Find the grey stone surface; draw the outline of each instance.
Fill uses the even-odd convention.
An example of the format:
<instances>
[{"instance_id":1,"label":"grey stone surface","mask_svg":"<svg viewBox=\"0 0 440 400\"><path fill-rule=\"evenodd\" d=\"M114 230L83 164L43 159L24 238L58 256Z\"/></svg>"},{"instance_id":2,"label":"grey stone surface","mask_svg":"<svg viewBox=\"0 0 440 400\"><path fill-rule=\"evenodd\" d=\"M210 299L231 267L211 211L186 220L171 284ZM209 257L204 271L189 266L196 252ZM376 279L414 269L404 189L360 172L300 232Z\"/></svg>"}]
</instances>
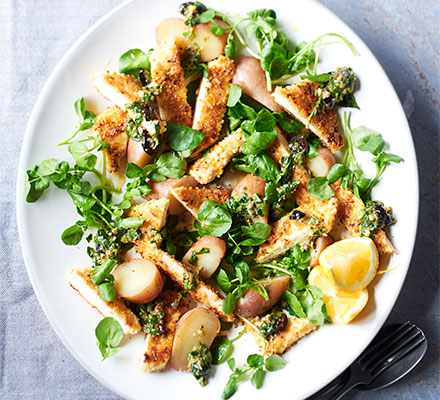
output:
<instances>
[{"instance_id":1,"label":"grey stone surface","mask_svg":"<svg viewBox=\"0 0 440 400\"><path fill-rule=\"evenodd\" d=\"M117 399L118 397L93 379L67 351L53 332L36 299L26 274L18 242L15 214L15 179L21 142L29 114L46 79L63 54L84 31L101 16L118 4L118 0L74 0L1 0L0 5L0 107L1 113L0 136L0 265L1 269L0 290L0 398L11 399L65 398L70 399ZM322 0L323 4L338 15L363 39L383 65L403 104L412 129L419 165L420 189L420 209L417 241L408 277L389 321L411 320L424 330L429 340L429 350L424 360L411 374L389 388L375 392L354 392L346 398L363 399L439 399L439 365L439 129L440 81L439 32L440 8L437 0L411 1L407 0L367 1Z\"/></svg>"}]
</instances>

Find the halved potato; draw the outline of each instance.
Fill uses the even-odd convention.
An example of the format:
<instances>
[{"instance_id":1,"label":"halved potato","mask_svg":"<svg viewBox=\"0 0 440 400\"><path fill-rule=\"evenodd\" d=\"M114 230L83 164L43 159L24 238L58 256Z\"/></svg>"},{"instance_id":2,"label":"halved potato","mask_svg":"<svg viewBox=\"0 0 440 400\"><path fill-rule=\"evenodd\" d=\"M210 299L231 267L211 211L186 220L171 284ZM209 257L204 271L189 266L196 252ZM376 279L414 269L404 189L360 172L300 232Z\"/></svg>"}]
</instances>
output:
<instances>
[{"instance_id":1,"label":"halved potato","mask_svg":"<svg viewBox=\"0 0 440 400\"><path fill-rule=\"evenodd\" d=\"M232 171L226 171L221 177L218 181L218 184L230 190L233 190L237 185L240 181L246 174L244 171L236 170Z\"/></svg>"},{"instance_id":2,"label":"halved potato","mask_svg":"<svg viewBox=\"0 0 440 400\"><path fill-rule=\"evenodd\" d=\"M142 259L135 259L124 262L117 267L113 271L115 290L117 295L133 303L142 304L150 302L156 298L163 289L164 280L158 268L150 261Z\"/></svg>"},{"instance_id":3,"label":"halved potato","mask_svg":"<svg viewBox=\"0 0 440 400\"><path fill-rule=\"evenodd\" d=\"M166 198L170 201L168 211L168 215L178 215L182 214L185 210L178 200L171 194L170 189L176 187L194 187L198 185L198 182L191 176L184 176L179 179L170 178L165 181L159 182L149 182L149 185L152 191L145 198L149 200L155 199Z\"/></svg>"},{"instance_id":4,"label":"halved potato","mask_svg":"<svg viewBox=\"0 0 440 400\"><path fill-rule=\"evenodd\" d=\"M231 196L242 195L245 191L250 197L254 194L258 194L263 199L265 195L265 189L266 181L262 178L256 175L252 174L248 174L242 178L232 191Z\"/></svg>"},{"instance_id":5,"label":"halved potato","mask_svg":"<svg viewBox=\"0 0 440 400\"><path fill-rule=\"evenodd\" d=\"M307 160L307 165L308 169L312 172L313 176L318 177L323 177L327 176L329 170L335 163L335 158L333 154L329 149L325 148L320 148L316 157Z\"/></svg>"},{"instance_id":6,"label":"halved potato","mask_svg":"<svg viewBox=\"0 0 440 400\"><path fill-rule=\"evenodd\" d=\"M128 142L127 151L127 163L133 163L137 165L142 168L147 164L151 163L155 157L146 153L143 148L142 143L133 139L134 138L129 138Z\"/></svg>"},{"instance_id":7,"label":"halved potato","mask_svg":"<svg viewBox=\"0 0 440 400\"><path fill-rule=\"evenodd\" d=\"M203 307L198 307L185 313L178 322L174 339L170 363L171 367L177 370L184 370L188 369L188 358L189 354L193 349L202 344L209 348L220 330L220 323L216 314L212 311Z\"/></svg>"},{"instance_id":8,"label":"halved potato","mask_svg":"<svg viewBox=\"0 0 440 400\"><path fill-rule=\"evenodd\" d=\"M265 300L258 292L253 289L248 289L241 298L238 299L236 304L235 313L246 318L258 316L270 310L277 302L290 283L290 276L280 276L271 280L265 281L261 281L261 284L266 287L267 293L268 291L269 300Z\"/></svg>"},{"instance_id":9,"label":"halved potato","mask_svg":"<svg viewBox=\"0 0 440 400\"><path fill-rule=\"evenodd\" d=\"M202 24L197 24L193 29L194 38L192 39L186 38L183 34L184 32L188 32L188 26L184 24L184 20L179 18L167 18L159 23L156 28L156 41L158 44L167 40L174 39L179 47L185 48L193 44L197 44L200 49L201 61L206 62L215 59L220 55L224 54L224 50L227 40L227 33L219 37L214 35L210 30L213 24L211 22ZM227 26L222 20L215 20L219 25L224 27Z\"/></svg>"},{"instance_id":10,"label":"halved potato","mask_svg":"<svg viewBox=\"0 0 440 400\"><path fill-rule=\"evenodd\" d=\"M217 269L221 261L225 254L226 248L226 244L224 240L220 238L208 235L206 235L197 241L188 251L182 259L182 263L199 272L200 279L207 279L212 276ZM191 264L190 261L191 257L197 252L201 252L201 254L197 254L197 260L195 260L195 265Z\"/></svg>"}]
</instances>

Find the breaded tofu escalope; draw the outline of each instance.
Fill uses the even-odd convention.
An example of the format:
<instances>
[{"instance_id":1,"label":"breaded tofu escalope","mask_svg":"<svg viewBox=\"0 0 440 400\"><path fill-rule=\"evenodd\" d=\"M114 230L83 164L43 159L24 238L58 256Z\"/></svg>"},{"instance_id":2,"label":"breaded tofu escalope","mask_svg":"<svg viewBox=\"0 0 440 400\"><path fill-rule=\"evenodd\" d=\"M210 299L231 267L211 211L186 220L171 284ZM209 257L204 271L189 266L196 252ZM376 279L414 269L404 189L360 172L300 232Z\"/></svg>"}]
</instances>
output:
<instances>
[{"instance_id":1,"label":"breaded tofu escalope","mask_svg":"<svg viewBox=\"0 0 440 400\"><path fill-rule=\"evenodd\" d=\"M335 192L335 196L339 202L337 209L338 211L338 216L343 224L349 232L352 237L356 237L360 236L360 223L361 225L360 214L364 207L363 202L357 197L354 194L351 190L343 190L339 180L332 185ZM380 254L394 254L398 252L393 246L387 237L385 232L381 228L376 234L373 239Z\"/></svg>"},{"instance_id":2,"label":"breaded tofu escalope","mask_svg":"<svg viewBox=\"0 0 440 400\"><path fill-rule=\"evenodd\" d=\"M283 331L277 333L268 340L266 355L278 354L280 355L289 349L294 344L302 338L313 331L318 329L318 326L310 324L310 322L305 318L288 317L286 327ZM265 350L266 343L261 333L255 330L254 326L259 328L263 322L264 318L258 317L249 319L253 325L245 323L248 330L253 336L261 351Z\"/></svg>"},{"instance_id":3,"label":"breaded tofu escalope","mask_svg":"<svg viewBox=\"0 0 440 400\"><path fill-rule=\"evenodd\" d=\"M192 111L190 106L187 101L187 90L184 84L184 72L181 64L179 48L173 40L165 41L158 45L150 56L151 70L151 76L153 81L157 86L158 91L157 102L159 107L161 119L167 122L183 125L190 127L192 122Z\"/></svg>"},{"instance_id":4,"label":"breaded tofu escalope","mask_svg":"<svg viewBox=\"0 0 440 400\"><path fill-rule=\"evenodd\" d=\"M195 161L189 168L188 173L196 179L200 184L206 184L221 176L225 168L235 155L239 153L245 140L240 129L226 137L209 149L209 153Z\"/></svg>"},{"instance_id":5,"label":"breaded tofu escalope","mask_svg":"<svg viewBox=\"0 0 440 400\"><path fill-rule=\"evenodd\" d=\"M127 149L128 137L126 133L127 115L119 107L111 107L106 109L100 114L97 117L93 126L94 131L101 137L101 139L109 145L105 150L108 171L113 174L117 174L119 170L120 161L125 154Z\"/></svg>"},{"instance_id":6,"label":"breaded tofu escalope","mask_svg":"<svg viewBox=\"0 0 440 400\"><path fill-rule=\"evenodd\" d=\"M289 113L305 125L307 126L309 118L315 106L318 99L314 92L320 87L320 84L305 80L299 82L294 85L283 87L277 86L273 94L275 101L285 109ZM333 152L339 150L344 144L344 136L339 130L339 126L337 112L332 109L326 109L324 110L318 110L317 114L312 118L308 127L321 141L323 144Z\"/></svg>"},{"instance_id":7,"label":"breaded tofu escalope","mask_svg":"<svg viewBox=\"0 0 440 400\"><path fill-rule=\"evenodd\" d=\"M154 302L154 313L162 313L163 317L163 322L164 332L156 335L147 332L144 344L144 350L138 365L139 370L143 372L158 372L164 369L171 357L172 349L177 323L181 316L190 308L188 299L184 297L176 290L168 290L161 293L159 297Z\"/></svg>"},{"instance_id":8,"label":"breaded tofu escalope","mask_svg":"<svg viewBox=\"0 0 440 400\"><path fill-rule=\"evenodd\" d=\"M139 80L132 75L115 73L101 74L92 79L95 87L104 97L122 110L126 112L126 105L135 102L140 101L142 96L142 86Z\"/></svg>"},{"instance_id":9,"label":"breaded tofu escalope","mask_svg":"<svg viewBox=\"0 0 440 400\"><path fill-rule=\"evenodd\" d=\"M197 213L200 207L204 201L209 200L213 200L219 203L223 203L227 200L231 193L228 189L221 187L210 188L204 187L200 188L194 187L177 187L170 190L171 194L197 219Z\"/></svg>"},{"instance_id":10,"label":"breaded tofu escalope","mask_svg":"<svg viewBox=\"0 0 440 400\"><path fill-rule=\"evenodd\" d=\"M123 330L124 334L136 334L141 330L141 326L137 317L123 302L119 297L112 301L104 301L99 293L98 286L92 282L90 275L92 270L88 267L82 269L72 270L68 279L69 283L91 306L95 308L105 317L111 317L118 321Z\"/></svg>"},{"instance_id":11,"label":"breaded tofu escalope","mask_svg":"<svg viewBox=\"0 0 440 400\"><path fill-rule=\"evenodd\" d=\"M225 56L219 56L218 58L209 62L208 65L209 76L202 79L197 98L194 114L194 118L192 128L205 134L205 137L201 143L193 152L192 156L196 156L218 140L223 123L223 119L226 112L226 105L229 93L229 85L235 73L234 61Z\"/></svg>"}]
</instances>

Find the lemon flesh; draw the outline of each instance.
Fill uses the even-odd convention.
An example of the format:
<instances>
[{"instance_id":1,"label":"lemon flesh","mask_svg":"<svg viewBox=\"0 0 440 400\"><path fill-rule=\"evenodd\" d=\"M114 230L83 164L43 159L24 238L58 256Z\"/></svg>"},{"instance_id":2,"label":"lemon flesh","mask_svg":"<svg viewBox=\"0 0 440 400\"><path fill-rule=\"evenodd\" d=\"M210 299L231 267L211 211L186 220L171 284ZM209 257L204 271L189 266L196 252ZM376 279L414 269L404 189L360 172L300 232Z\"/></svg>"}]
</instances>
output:
<instances>
[{"instance_id":1,"label":"lemon flesh","mask_svg":"<svg viewBox=\"0 0 440 400\"><path fill-rule=\"evenodd\" d=\"M379 261L377 249L374 243L370 238L363 237L361 238L351 238L339 241L326 248L321 254L319 258L319 263L330 271L336 285L341 289L348 291L355 291L364 289L372 280L376 274Z\"/></svg>"},{"instance_id":2,"label":"lemon flesh","mask_svg":"<svg viewBox=\"0 0 440 400\"><path fill-rule=\"evenodd\" d=\"M312 269L309 275L308 281L310 285L316 286L324 292L323 300L326 305L328 317L336 324L347 324L355 318L364 308L368 301L368 293L367 289L356 290L354 291L346 291L339 288L335 283L330 272L326 267L319 265Z\"/></svg>"}]
</instances>

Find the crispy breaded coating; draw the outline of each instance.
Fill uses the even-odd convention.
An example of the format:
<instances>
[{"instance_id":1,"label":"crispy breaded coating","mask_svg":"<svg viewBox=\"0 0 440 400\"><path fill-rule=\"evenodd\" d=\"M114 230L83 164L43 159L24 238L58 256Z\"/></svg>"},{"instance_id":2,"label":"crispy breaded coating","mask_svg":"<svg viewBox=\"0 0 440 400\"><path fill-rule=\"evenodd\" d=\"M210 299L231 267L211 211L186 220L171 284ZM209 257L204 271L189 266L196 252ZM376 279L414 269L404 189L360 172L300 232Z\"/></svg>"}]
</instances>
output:
<instances>
[{"instance_id":1,"label":"crispy breaded coating","mask_svg":"<svg viewBox=\"0 0 440 400\"><path fill-rule=\"evenodd\" d=\"M128 137L126 133L127 115L122 110L117 107L111 107L106 109L100 114L96 118L93 128L103 141L110 145L105 149L105 153L107 164L107 170L113 174L118 174L121 159L126 153L127 149Z\"/></svg>"},{"instance_id":2,"label":"crispy breaded coating","mask_svg":"<svg viewBox=\"0 0 440 400\"><path fill-rule=\"evenodd\" d=\"M126 105L141 100L142 86L138 79L131 75L115 73L101 74L92 79L95 87L104 97L122 110L126 112Z\"/></svg>"},{"instance_id":3,"label":"crispy breaded coating","mask_svg":"<svg viewBox=\"0 0 440 400\"><path fill-rule=\"evenodd\" d=\"M267 350L266 355L278 354L280 355L287 351L294 344L302 338L311 332L318 329L318 326L310 324L310 322L305 318L288 317L286 328L272 337L268 341ZM261 351L263 351L266 345L264 338L252 325L245 322L245 324L248 330L253 336ZM262 318L257 317L255 318L251 318L250 320L258 329L262 322Z\"/></svg>"},{"instance_id":4,"label":"crispy breaded coating","mask_svg":"<svg viewBox=\"0 0 440 400\"><path fill-rule=\"evenodd\" d=\"M207 184L223 174L224 169L234 156L239 153L245 140L240 129L226 137L208 150L210 151L203 157L195 161L190 167L188 172L192 176L201 184Z\"/></svg>"},{"instance_id":5,"label":"crispy breaded coating","mask_svg":"<svg viewBox=\"0 0 440 400\"><path fill-rule=\"evenodd\" d=\"M203 188L191 187L179 187L173 188L170 191L175 198L197 219L197 213L200 207L204 201L209 200L213 200L219 203L224 203L230 195L230 191L228 189L221 187L211 188L201 187Z\"/></svg>"},{"instance_id":6,"label":"crispy breaded coating","mask_svg":"<svg viewBox=\"0 0 440 400\"><path fill-rule=\"evenodd\" d=\"M277 86L273 94L275 101L283 107L286 111L292 115L306 126L310 116L318 99L314 92L320 87L320 84L306 80L286 87ZM339 150L344 144L344 136L339 130L339 126L337 112L333 109L326 109L324 110L318 110L317 114L310 120L309 129L319 138L323 144L333 152Z\"/></svg>"},{"instance_id":7,"label":"crispy breaded coating","mask_svg":"<svg viewBox=\"0 0 440 400\"><path fill-rule=\"evenodd\" d=\"M223 119L226 112L226 105L229 93L229 85L235 73L234 61L225 56L220 56L216 59L208 62L209 77L202 79L197 98L194 114L194 118L192 128L205 134L205 137L201 143L193 152L192 156L196 156L204 150L208 148L218 140L223 123Z\"/></svg>"},{"instance_id":8,"label":"crispy breaded coating","mask_svg":"<svg viewBox=\"0 0 440 400\"><path fill-rule=\"evenodd\" d=\"M184 84L184 72L181 64L179 48L173 40L169 41L165 41L158 45L150 56L151 70L151 76L153 81L157 86L159 93L157 97L161 119L167 122L183 125L190 127L192 122L192 111L190 106L187 101L187 90Z\"/></svg>"},{"instance_id":9,"label":"crispy breaded coating","mask_svg":"<svg viewBox=\"0 0 440 400\"><path fill-rule=\"evenodd\" d=\"M97 309L104 317L112 317L121 324L124 334L136 334L141 330L141 326L137 317L123 302L120 298L117 298L113 301L105 301L100 297L98 286L92 282L90 275L91 273L91 268L87 267L82 269L71 270L70 275L68 280L70 285L93 307Z\"/></svg>"},{"instance_id":10,"label":"crispy breaded coating","mask_svg":"<svg viewBox=\"0 0 440 400\"><path fill-rule=\"evenodd\" d=\"M193 299L211 309L223 320L228 321L233 321L235 316L225 314L222 308L223 297L211 287L203 281L199 281L197 277L191 269L176 259L171 255L165 251L148 245L143 249L138 250L143 257L151 261L163 271L179 286L186 290Z\"/></svg>"},{"instance_id":11,"label":"crispy breaded coating","mask_svg":"<svg viewBox=\"0 0 440 400\"><path fill-rule=\"evenodd\" d=\"M168 290L161 293L158 299L155 300L155 311L164 314L164 321L165 333L158 335L153 335L148 333L145 338L143 353L139 361L138 367L141 372L158 372L164 370L171 357L172 349L177 323L180 318L189 308L188 300L175 290Z\"/></svg>"},{"instance_id":12,"label":"crispy breaded coating","mask_svg":"<svg viewBox=\"0 0 440 400\"><path fill-rule=\"evenodd\" d=\"M335 192L335 196L338 200L337 215L352 237L359 237L361 232L360 225L361 223L360 218L360 214L364 207L363 202L353 193L351 189L344 190L341 185L340 181L336 181L332 186ZM393 246L387 237L385 231L380 229L376 234L373 239L380 254L393 254L398 252Z\"/></svg>"},{"instance_id":13,"label":"crispy breaded coating","mask_svg":"<svg viewBox=\"0 0 440 400\"><path fill-rule=\"evenodd\" d=\"M155 234L162 229L165 224L170 200L163 198L162 199L152 200L134 206L129 209L126 215L128 217L141 218L146 222L139 228L142 236L140 240L134 242L135 248L137 251L138 247L150 246L154 244L160 244ZM152 231L153 228L156 232Z\"/></svg>"}]
</instances>

